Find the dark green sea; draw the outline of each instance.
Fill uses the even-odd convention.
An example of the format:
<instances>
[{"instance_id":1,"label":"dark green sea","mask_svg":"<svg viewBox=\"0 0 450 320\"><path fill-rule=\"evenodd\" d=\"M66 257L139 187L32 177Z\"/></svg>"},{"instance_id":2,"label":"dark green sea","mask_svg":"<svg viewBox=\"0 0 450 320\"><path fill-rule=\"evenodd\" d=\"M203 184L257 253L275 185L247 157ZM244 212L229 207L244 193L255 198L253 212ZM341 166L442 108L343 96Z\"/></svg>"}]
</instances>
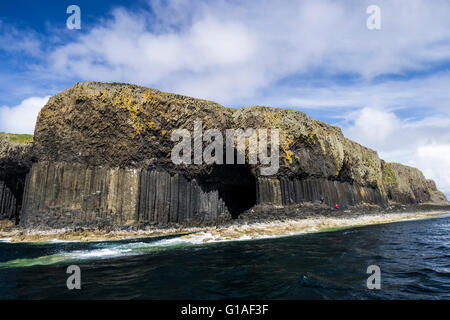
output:
<instances>
[{"instance_id":1,"label":"dark green sea","mask_svg":"<svg viewBox=\"0 0 450 320\"><path fill-rule=\"evenodd\" d=\"M177 236L90 243L72 242L20 243L0 242L0 299L450 299L450 215L434 218L366 226L327 232L315 233L277 238L210 243L205 244L200 241L187 241ZM81 290L67 290L67 266L76 264L81 268ZM366 285L368 265L378 265L381 271L381 290L369 290Z\"/></svg>"}]
</instances>

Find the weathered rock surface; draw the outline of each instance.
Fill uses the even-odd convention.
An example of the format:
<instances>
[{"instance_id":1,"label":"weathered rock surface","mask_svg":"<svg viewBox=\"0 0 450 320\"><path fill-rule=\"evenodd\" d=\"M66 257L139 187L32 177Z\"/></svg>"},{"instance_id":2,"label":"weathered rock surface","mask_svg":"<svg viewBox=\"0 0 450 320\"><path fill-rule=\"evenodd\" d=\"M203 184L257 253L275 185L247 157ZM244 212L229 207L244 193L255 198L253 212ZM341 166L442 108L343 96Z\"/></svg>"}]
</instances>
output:
<instances>
[{"instance_id":1,"label":"weathered rock surface","mask_svg":"<svg viewBox=\"0 0 450 320\"><path fill-rule=\"evenodd\" d=\"M435 181L431 180L432 179L427 179L426 181L430 195L430 202L432 203L441 204L445 204L447 205L449 203L446 197L442 192L437 189Z\"/></svg>"},{"instance_id":2,"label":"weathered rock surface","mask_svg":"<svg viewBox=\"0 0 450 320\"><path fill-rule=\"evenodd\" d=\"M405 203L428 202L432 201L429 185L422 172L416 168L411 167L396 163L385 163L384 160L382 164L384 185L387 193L388 199L400 203Z\"/></svg>"},{"instance_id":3,"label":"weathered rock surface","mask_svg":"<svg viewBox=\"0 0 450 320\"><path fill-rule=\"evenodd\" d=\"M220 223L258 204L286 207L306 201L317 201L322 197L329 206L337 203L342 206L366 203L385 205L391 202L410 203L445 201L432 183L427 181L419 170L398 164L387 163L380 159L376 152L344 137L340 129L313 119L299 111L264 107L230 109L213 102L187 97L129 84L87 82L77 84L51 98L38 116L33 149L33 165L26 182L21 224L25 226L120 225L143 224L189 224ZM280 129L280 168L274 176L262 176L260 172L261 164L250 164L247 156L245 164L209 165L205 164L175 165L169 157L176 142L171 141L172 131L182 128L194 132L194 121L203 121L203 130L218 129L225 138L226 128Z\"/></svg>"},{"instance_id":4,"label":"weathered rock surface","mask_svg":"<svg viewBox=\"0 0 450 320\"><path fill-rule=\"evenodd\" d=\"M11 139L14 135L0 133L0 219L13 219L18 221L22 205L22 194L23 194L25 178L31 166L31 144L14 142Z\"/></svg>"}]
</instances>

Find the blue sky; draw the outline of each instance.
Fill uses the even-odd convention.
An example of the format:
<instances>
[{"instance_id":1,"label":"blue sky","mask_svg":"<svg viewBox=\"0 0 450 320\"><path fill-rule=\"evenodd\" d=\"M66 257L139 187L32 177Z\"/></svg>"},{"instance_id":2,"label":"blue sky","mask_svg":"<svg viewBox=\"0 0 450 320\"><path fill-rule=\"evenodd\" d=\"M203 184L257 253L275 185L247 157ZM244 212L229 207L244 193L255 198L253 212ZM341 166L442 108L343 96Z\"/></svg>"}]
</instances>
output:
<instances>
[{"instance_id":1,"label":"blue sky","mask_svg":"<svg viewBox=\"0 0 450 320\"><path fill-rule=\"evenodd\" d=\"M298 109L317 119L341 126L346 136L378 151L382 158L419 167L427 176L436 180L440 188L450 195L450 4L447 0L345 1L321 0L284 1L280 0L243 1L239 0L193 1L176 0L104 1L16 1L0 1L0 131L33 133L37 113L51 95L63 90L78 81L108 81L129 82L216 101L228 106L264 105ZM68 30L66 8L73 3L81 8L81 30ZM368 5L378 5L381 10L381 30L369 30L366 25Z\"/></svg>"}]
</instances>

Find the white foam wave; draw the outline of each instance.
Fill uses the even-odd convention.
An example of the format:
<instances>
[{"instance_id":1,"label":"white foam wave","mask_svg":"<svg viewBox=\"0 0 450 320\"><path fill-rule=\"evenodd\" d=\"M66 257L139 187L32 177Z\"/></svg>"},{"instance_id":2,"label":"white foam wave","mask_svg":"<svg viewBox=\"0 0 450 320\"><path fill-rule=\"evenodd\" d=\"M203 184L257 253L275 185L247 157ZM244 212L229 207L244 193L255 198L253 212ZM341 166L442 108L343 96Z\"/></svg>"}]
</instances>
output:
<instances>
[{"instance_id":1,"label":"white foam wave","mask_svg":"<svg viewBox=\"0 0 450 320\"><path fill-rule=\"evenodd\" d=\"M249 240L253 238L249 236L244 236L237 238L224 239L212 234L209 232L202 232L187 236L182 236L174 238L160 240L153 242L137 242L122 244L109 244L105 247L85 250L79 250L67 252L62 252L60 253L70 259L75 259L80 260L110 258L124 256L132 256L144 254L153 249L168 249L176 247L184 246L199 245L207 243L232 241ZM104 247L104 244L99 245Z\"/></svg>"},{"instance_id":2,"label":"white foam wave","mask_svg":"<svg viewBox=\"0 0 450 320\"><path fill-rule=\"evenodd\" d=\"M49 240L48 243L67 243L78 242L82 242L79 240L65 240L55 239L51 239L53 240Z\"/></svg>"},{"instance_id":3,"label":"white foam wave","mask_svg":"<svg viewBox=\"0 0 450 320\"><path fill-rule=\"evenodd\" d=\"M68 253L64 254L75 259L81 259L102 258L107 258L119 256L127 253L133 251L130 249L126 249L124 250L112 248L104 248L106 249L84 250L75 251Z\"/></svg>"},{"instance_id":4,"label":"white foam wave","mask_svg":"<svg viewBox=\"0 0 450 320\"><path fill-rule=\"evenodd\" d=\"M261 239L277 238L321 231L329 229L346 228L376 223L391 222L398 221L398 214L391 217L387 214L381 215L361 216L357 218L322 218L297 221L270 223L258 223L246 226L242 226L234 230L225 229L221 230L206 231L149 242L113 243L100 243L95 249L81 250L61 253L69 258L78 259L96 259L117 257L124 256L132 256L146 254L153 250L163 250L180 247L224 242L256 240ZM404 218L413 218L418 218L404 213Z\"/></svg>"},{"instance_id":5,"label":"white foam wave","mask_svg":"<svg viewBox=\"0 0 450 320\"><path fill-rule=\"evenodd\" d=\"M159 247L165 247L181 245L198 245L208 243L215 243L235 241L244 241L260 239L269 238L275 237L271 235L260 235L256 237L249 235L242 235L238 237L227 237L220 234L214 234L210 232L204 231L193 234L170 239L166 239L155 242L153 245Z\"/></svg>"}]
</instances>

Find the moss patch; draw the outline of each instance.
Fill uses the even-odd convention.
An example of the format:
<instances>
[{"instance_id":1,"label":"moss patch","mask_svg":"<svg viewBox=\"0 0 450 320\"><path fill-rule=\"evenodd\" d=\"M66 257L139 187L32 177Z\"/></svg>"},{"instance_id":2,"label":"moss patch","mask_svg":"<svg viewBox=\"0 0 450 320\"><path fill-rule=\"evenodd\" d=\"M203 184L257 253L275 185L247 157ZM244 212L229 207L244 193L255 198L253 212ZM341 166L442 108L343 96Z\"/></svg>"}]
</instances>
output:
<instances>
[{"instance_id":1,"label":"moss patch","mask_svg":"<svg viewBox=\"0 0 450 320\"><path fill-rule=\"evenodd\" d=\"M397 181L396 176L392 168L391 164L387 163L386 164L384 170L384 179L392 184L396 185L398 184Z\"/></svg>"},{"instance_id":2,"label":"moss patch","mask_svg":"<svg viewBox=\"0 0 450 320\"><path fill-rule=\"evenodd\" d=\"M434 190L430 188L428 188L429 193L432 195L438 195L442 197L445 197L445 194L438 190Z\"/></svg>"},{"instance_id":3,"label":"moss patch","mask_svg":"<svg viewBox=\"0 0 450 320\"><path fill-rule=\"evenodd\" d=\"M12 143L20 143L25 144L32 143L33 141L33 135L27 134L16 134L4 133L0 133L1 136L3 136L7 137L8 141Z\"/></svg>"}]
</instances>

